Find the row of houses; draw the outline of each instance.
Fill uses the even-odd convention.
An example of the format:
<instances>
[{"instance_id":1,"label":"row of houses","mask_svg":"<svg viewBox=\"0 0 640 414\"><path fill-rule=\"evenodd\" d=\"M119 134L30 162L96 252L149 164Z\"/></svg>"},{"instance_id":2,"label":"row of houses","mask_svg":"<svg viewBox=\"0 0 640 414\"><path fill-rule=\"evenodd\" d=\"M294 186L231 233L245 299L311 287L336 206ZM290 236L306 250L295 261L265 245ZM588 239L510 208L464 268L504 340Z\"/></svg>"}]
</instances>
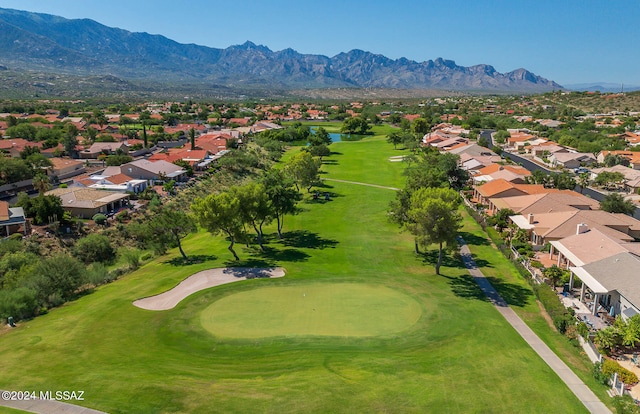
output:
<instances>
[{"instance_id":1,"label":"row of houses","mask_svg":"<svg viewBox=\"0 0 640 414\"><path fill-rule=\"evenodd\" d=\"M569 271L571 275L570 287L577 278L582 282L579 292L580 301L588 305L590 313L594 315L604 311L611 316L621 315L626 319L640 312L640 221L626 215L611 213L601 210L598 202L575 191L546 188L542 185L526 184L524 179L529 173L522 168L492 163L492 155L483 154L479 156L467 155L461 158L461 167L468 170L474 181L474 187L471 199L488 215L493 215L506 208L514 213L508 218L515 228L524 232L536 253L536 257L548 265L554 264ZM630 172L635 170L617 165L617 169L624 168ZM549 251L543 252L547 246Z\"/></svg>"}]
</instances>

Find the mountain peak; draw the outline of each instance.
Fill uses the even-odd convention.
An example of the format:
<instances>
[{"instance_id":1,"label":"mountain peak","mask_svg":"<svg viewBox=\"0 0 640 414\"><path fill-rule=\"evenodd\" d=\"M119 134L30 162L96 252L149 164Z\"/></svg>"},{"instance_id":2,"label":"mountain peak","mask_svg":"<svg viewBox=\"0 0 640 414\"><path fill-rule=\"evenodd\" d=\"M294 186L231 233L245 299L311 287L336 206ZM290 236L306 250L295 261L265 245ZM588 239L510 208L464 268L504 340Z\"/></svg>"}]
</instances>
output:
<instances>
[{"instance_id":1,"label":"mountain peak","mask_svg":"<svg viewBox=\"0 0 640 414\"><path fill-rule=\"evenodd\" d=\"M267 47L250 41L224 49L219 49L191 44L180 44L163 36L129 32L125 30L108 27L88 19L71 19L0 8L0 64L18 70L35 70L83 75L101 75L112 74L126 80L151 79L164 82L187 81L264 88L274 87L287 88L366 87L412 89L432 89L515 92L542 92L560 89L560 85L521 69L502 74L489 65L459 66L453 61L440 58L420 63L404 58L395 59L359 49L340 53L333 57L298 53L290 47L276 53Z\"/></svg>"}]
</instances>

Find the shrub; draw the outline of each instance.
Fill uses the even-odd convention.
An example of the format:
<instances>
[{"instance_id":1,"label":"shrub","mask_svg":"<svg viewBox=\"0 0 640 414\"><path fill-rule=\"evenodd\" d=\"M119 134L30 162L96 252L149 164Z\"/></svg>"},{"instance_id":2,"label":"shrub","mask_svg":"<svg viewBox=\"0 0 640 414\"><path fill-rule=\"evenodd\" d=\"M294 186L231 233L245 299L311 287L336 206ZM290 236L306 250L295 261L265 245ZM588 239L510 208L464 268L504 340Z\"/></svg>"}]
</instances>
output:
<instances>
[{"instance_id":1,"label":"shrub","mask_svg":"<svg viewBox=\"0 0 640 414\"><path fill-rule=\"evenodd\" d=\"M32 289L22 287L11 290L0 290L0 318L4 320L10 316L14 317L16 321L37 315L39 307L36 292Z\"/></svg>"},{"instance_id":2,"label":"shrub","mask_svg":"<svg viewBox=\"0 0 640 414\"><path fill-rule=\"evenodd\" d=\"M534 291L536 295L553 321L555 326L561 333L565 333L566 329L575 323L573 317L559 299L557 295L548 285L543 284L541 285L534 285Z\"/></svg>"},{"instance_id":3,"label":"shrub","mask_svg":"<svg viewBox=\"0 0 640 414\"><path fill-rule=\"evenodd\" d=\"M140 250L136 249L126 248L120 248L119 253L122 258L129 266L132 270L136 270L139 267L140 263L141 254Z\"/></svg>"},{"instance_id":4,"label":"shrub","mask_svg":"<svg viewBox=\"0 0 640 414\"><path fill-rule=\"evenodd\" d=\"M116 219L118 222L122 222L127 220L130 218L129 211L127 210L123 210L116 215Z\"/></svg>"},{"instance_id":5,"label":"shrub","mask_svg":"<svg viewBox=\"0 0 640 414\"><path fill-rule=\"evenodd\" d=\"M605 359L602 365L601 369L604 374L610 377L617 372L620 380L626 384L631 385L638 383L638 378L636 374L628 370L623 367L617 362L613 360L609 359Z\"/></svg>"},{"instance_id":6,"label":"shrub","mask_svg":"<svg viewBox=\"0 0 640 414\"><path fill-rule=\"evenodd\" d=\"M640 414L640 408L635 402L631 395L624 395L622 396L617 396L613 397L613 404L616 411L615 412L619 414Z\"/></svg>"},{"instance_id":7,"label":"shrub","mask_svg":"<svg viewBox=\"0 0 640 414\"><path fill-rule=\"evenodd\" d=\"M92 263L87 269L87 281L94 286L98 286L102 284L107 283L113 280L107 268L101 263Z\"/></svg>"},{"instance_id":8,"label":"shrub","mask_svg":"<svg viewBox=\"0 0 640 414\"><path fill-rule=\"evenodd\" d=\"M111 262L115 257L115 251L107 237L99 234L90 234L77 242L73 250L73 255L86 264L94 262Z\"/></svg>"},{"instance_id":9,"label":"shrub","mask_svg":"<svg viewBox=\"0 0 640 414\"><path fill-rule=\"evenodd\" d=\"M592 374L598 383L605 385L608 385L609 379L608 375L605 374L602 370L602 362L598 362L593 365L592 370Z\"/></svg>"},{"instance_id":10,"label":"shrub","mask_svg":"<svg viewBox=\"0 0 640 414\"><path fill-rule=\"evenodd\" d=\"M106 215L99 213L97 214L95 214L92 218L95 223L99 225L105 225L107 221L107 219Z\"/></svg>"}]
</instances>

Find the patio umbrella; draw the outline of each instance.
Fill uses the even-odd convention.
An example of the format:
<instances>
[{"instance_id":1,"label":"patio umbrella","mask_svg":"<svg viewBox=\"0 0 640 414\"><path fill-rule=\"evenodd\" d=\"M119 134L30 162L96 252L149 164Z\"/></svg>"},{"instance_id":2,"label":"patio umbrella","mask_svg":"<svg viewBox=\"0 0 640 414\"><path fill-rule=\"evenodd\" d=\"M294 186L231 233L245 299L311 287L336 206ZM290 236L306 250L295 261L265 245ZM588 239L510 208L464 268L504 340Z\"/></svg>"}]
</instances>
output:
<instances>
[{"instance_id":1,"label":"patio umbrella","mask_svg":"<svg viewBox=\"0 0 640 414\"><path fill-rule=\"evenodd\" d=\"M611 306L609 313L610 316L613 317L615 316L615 310L614 306Z\"/></svg>"}]
</instances>

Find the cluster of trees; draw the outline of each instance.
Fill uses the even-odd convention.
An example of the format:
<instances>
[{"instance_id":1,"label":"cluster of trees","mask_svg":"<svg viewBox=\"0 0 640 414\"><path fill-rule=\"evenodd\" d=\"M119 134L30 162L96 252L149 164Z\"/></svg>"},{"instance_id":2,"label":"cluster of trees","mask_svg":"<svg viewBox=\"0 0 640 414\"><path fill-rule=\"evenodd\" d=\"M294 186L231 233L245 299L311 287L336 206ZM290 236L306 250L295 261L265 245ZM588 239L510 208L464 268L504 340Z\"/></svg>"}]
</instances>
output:
<instances>
[{"instance_id":1,"label":"cluster of trees","mask_svg":"<svg viewBox=\"0 0 640 414\"><path fill-rule=\"evenodd\" d=\"M547 173L541 170L536 170L531 173L531 175L525 178L525 182L529 184L541 184L548 188L556 188L562 190L573 190L576 186L576 181L575 176L567 171Z\"/></svg>"},{"instance_id":2,"label":"cluster of trees","mask_svg":"<svg viewBox=\"0 0 640 414\"><path fill-rule=\"evenodd\" d=\"M196 199L191 206L192 211L196 221L212 235L223 234L230 242L228 249L236 260L240 260L234 249L234 244L238 241L248 242L247 226L253 228L256 234L256 239L260 249L264 251L263 240L263 226L277 220L277 234L281 239L285 215L296 213L297 209L296 204L302 198L299 192L294 186L294 180L283 170L270 169L260 180L239 186L233 186L226 191L218 194L211 194L203 198Z\"/></svg>"},{"instance_id":3,"label":"cluster of trees","mask_svg":"<svg viewBox=\"0 0 640 414\"><path fill-rule=\"evenodd\" d=\"M457 212L462 201L458 191L465 186L469 178L467 172L458 167L457 156L449 153L441 154L436 150L427 148L419 153L417 162L406 169L407 179L406 187L398 192L395 199L390 205L390 219L414 236L415 251L419 254L419 248L434 244L438 244L438 258L435 266L436 274L440 274L444 249L456 246L456 235L461 226L462 216Z\"/></svg>"},{"instance_id":4,"label":"cluster of trees","mask_svg":"<svg viewBox=\"0 0 640 414\"><path fill-rule=\"evenodd\" d=\"M9 315L19 319L32 317L74 298L87 289L110 280L112 276L106 269L105 265L114 261L116 257L116 252L108 238L98 234L92 234L81 239L67 252L42 252L39 244L14 238L7 239L0 244L0 318L6 319Z\"/></svg>"},{"instance_id":5,"label":"cluster of trees","mask_svg":"<svg viewBox=\"0 0 640 414\"><path fill-rule=\"evenodd\" d=\"M604 329L599 330L596 334L594 341L597 346L608 354L613 350L621 346L630 349L635 348L640 342L640 315L635 315L625 321L621 316L617 317L613 325Z\"/></svg>"}]
</instances>

